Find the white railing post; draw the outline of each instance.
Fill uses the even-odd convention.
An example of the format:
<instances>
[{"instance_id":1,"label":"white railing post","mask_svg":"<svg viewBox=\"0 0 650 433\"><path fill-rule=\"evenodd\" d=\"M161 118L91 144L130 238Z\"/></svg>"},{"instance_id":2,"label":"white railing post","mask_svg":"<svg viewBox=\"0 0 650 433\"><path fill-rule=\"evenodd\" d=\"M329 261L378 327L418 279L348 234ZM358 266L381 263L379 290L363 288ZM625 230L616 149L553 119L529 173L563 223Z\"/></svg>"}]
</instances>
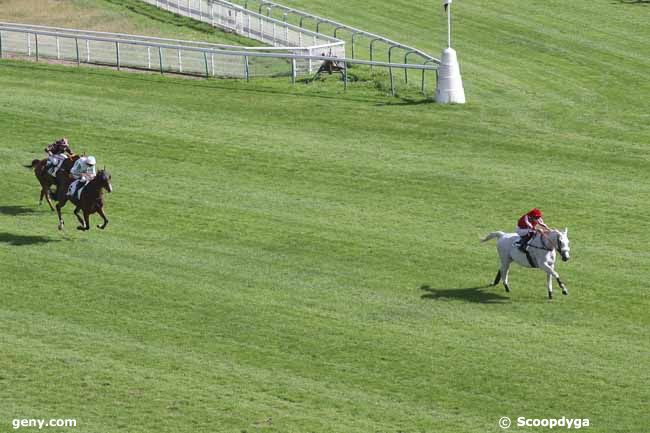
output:
<instances>
[{"instance_id":1,"label":"white railing post","mask_svg":"<svg viewBox=\"0 0 650 433\"><path fill-rule=\"evenodd\" d=\"M313 61L310 57L308 60L308 64L309 74L312 74L313 72ZM313 55L312 49L310 47L308 50L308 55L311 56Z\"/></svg>"},{"instance_id":2,"label":"white railing post","mask_svg":"<svg viewBox=\"0 0 650 433\"><path fill-rule=\"evenodd\" d=\"M120 63L120 55L119 42L117 42L115 43L116 47L116 57L117 69L118 71L121 70Z\"/></svg>"}]
</instances>

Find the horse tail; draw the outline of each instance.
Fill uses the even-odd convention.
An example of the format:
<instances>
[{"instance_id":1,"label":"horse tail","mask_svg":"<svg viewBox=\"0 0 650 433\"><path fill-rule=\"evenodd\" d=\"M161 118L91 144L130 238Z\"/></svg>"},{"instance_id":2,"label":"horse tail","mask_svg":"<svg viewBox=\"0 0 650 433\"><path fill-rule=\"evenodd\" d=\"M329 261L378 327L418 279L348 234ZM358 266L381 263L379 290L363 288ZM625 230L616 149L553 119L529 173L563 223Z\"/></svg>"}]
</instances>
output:
<instances>
[{"instance_id":1,"label":"horse tail","mask_svg":"<svg viewBox=\"0 0 650 433\"><path fill-rule=\"evenodd\" d=\"M495 238L499 239L503 237L505 234L504 232L500 231L497 231L489 233L484 239L483 237L480 242L482 243Z\"/></svg>"},{"instance_id":2,"label":"horse tail","mask_svg":"<svg viewBox=\"0 0 650 433\"><path fill-rule=\"evenodd\" d=\"M38 159L34 159L30 165L25 165L24 167L28 169L32 169L41 161Z\"/></svg>"}]
</instances>

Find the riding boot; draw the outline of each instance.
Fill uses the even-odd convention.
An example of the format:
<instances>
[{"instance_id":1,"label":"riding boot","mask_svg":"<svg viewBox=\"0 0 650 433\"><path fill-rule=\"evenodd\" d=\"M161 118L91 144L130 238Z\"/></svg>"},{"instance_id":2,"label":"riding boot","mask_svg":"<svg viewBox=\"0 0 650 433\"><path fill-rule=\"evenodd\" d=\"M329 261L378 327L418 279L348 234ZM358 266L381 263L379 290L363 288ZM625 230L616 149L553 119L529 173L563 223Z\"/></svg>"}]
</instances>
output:
<instances>
[{"instance_id":1,"label":"riding boot","mask_svg":"<svg viewBox=\"0 0 650 433\"><path fill-rule=\"evenodd\" d=\"M526 252L526 248L528 243L531 238L531 235L529 234L526 235L521 237L518 247L520 251L525 252Z\"/></svg>"}]
</instances>

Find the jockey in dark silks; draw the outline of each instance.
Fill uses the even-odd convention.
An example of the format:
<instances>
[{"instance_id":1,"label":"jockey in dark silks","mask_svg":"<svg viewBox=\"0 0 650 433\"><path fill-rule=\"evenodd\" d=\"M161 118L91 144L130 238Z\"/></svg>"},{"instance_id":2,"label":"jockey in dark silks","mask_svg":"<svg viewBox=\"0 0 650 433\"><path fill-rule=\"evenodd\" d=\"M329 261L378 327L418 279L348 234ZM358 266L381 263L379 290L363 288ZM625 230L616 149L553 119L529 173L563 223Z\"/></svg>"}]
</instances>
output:
<instances>
[{"instance_id":1,"label":"jockey in dark silks","mask_svg":"<svg viewBox=\"0 0 650 433\"><path fill-rule=\"evenodd\" d=\"M519 245L519 249L524 252L528 243L534 235L538 226L550 230L548 226L544 222L542 218L542 214L540 210L535 208L519 218L517 225L517 233L521 238Z\"/></svg>"},{"instance_id":2,"label":"jockey in dark silks","mask_svg":"<svg viewBox=\"0 0 650 433\"><path fill-rule=\"evenodd\" d=\"M51 175L55 177L58 170L61 166L64 160L68 158L68 156L73 155L73 153L69 145L67 138L64 137L47 146L44 150L48 155L48 161L45 168Z\"/></svg>"}]
</instances>

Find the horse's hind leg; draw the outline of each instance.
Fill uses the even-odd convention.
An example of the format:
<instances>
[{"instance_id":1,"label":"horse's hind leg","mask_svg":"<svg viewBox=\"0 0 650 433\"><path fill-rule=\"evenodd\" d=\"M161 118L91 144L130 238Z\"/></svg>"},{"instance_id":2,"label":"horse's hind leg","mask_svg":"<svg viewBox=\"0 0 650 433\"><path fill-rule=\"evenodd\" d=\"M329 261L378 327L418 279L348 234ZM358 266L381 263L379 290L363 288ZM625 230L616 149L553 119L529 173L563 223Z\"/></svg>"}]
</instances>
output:
<instances>
[{"instance_id":1,"label":"horse's hind leg","mask_svg":"<svg viewBox=\"0 0 650 433\"><path fill-rule=\"evenodd\" d=\"M49 192L49 188L43 188L41 192L41 196L39 201L39 205L42 205L43 198L44 196L52 212L53 211L55 210L50 197Z\"/></svg>"},{"instance_id":2,"label":"horse's hind leg","mask_svg":"<svg viewBox=\"0 0 650 433\"><path fill-rule=\"evenodd\" d=\"M100 207L97 209L97 213L103 218L104 222L101 226L99 225L97 225L98 228L104 230L107 225L109 221L104 212L102 207Z\"/></svg>"},{"instance_id":3,"label":"horse's hind leg","mask_svg":"<svg viewBox=\"0 0 650 433\"><path fill-rule=\"evenodd\" d=\"M508 280L509 280L509 272L510 262L506 262L508 263L502 263L502 265L500 271L501 276L503 280L503 284L506 291L507 292L511 292L510 288Z\"/></svg>"},{"instance_id":4,"label":"horse's hind leg","mask_svg":"<svg viewBox=\"0 0 650 433\"><path fill-rule=\"evenodd\" d=\"M492 286L495 286L500 282L501 278L501 270L499 269L496 275L494 282L493 281Z\"/></svg>"}]
</instances>

